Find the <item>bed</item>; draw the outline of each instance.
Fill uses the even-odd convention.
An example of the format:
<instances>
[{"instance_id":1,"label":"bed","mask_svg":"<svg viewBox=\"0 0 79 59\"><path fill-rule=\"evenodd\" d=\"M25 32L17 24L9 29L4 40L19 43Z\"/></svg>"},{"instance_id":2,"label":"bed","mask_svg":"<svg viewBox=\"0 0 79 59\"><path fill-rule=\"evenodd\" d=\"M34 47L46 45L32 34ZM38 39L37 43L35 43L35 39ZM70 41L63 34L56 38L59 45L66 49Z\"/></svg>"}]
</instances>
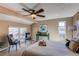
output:
<instances>
[{"instance_id":1,"label":"bed","mask_svg":"<svg viewBox=\"0 0 79 59\"><path fill-rule=\"evenodd\" d=\"M68 49L65 45L66 44L62 42L64 41L60 42L56 42L49 40L45 40L45 41L47 45L45 48L45 46L41 46L37 45L39 44L39 41L35 43L27 48L26 49L22 54L24 56L78 56L79 54L75 53Z\"/></svg>"}]
</instances>

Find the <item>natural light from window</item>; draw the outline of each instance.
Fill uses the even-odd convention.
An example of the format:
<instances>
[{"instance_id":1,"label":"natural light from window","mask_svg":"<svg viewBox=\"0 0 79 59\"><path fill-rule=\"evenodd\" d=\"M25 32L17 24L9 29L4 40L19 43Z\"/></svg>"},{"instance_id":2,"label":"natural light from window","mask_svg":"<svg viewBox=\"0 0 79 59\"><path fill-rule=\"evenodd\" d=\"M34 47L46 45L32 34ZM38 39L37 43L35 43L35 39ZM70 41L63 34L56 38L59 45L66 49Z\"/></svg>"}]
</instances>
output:
<instances>
[{"instance_id":1,"label":"natural light from window","mask_svg":"<svg viewBox=\"0 0 79 59\"><path fill-rule=\"evenodd\" d=\"M59 36L64 38L66 33L66 21L59 21L58 26Z\"/></svg>"}]
</instances>

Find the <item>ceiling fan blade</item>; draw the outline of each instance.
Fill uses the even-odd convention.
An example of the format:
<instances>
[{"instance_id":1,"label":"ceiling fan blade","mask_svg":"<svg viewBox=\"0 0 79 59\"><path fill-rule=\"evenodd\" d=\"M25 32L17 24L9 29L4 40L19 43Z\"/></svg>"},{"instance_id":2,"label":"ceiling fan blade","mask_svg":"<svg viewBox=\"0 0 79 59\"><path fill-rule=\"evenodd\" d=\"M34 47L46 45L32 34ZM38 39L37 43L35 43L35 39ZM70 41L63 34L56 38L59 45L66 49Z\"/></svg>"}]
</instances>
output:
<instances>
[{"instance_id":1,"label":"ceiling fan blade","mask_svg":"<svg viewBox=\"0 0 79 59\"><path fill-rule=\"evenodd\" d=\"M32 16L30 15L22 15L25 16Z\"/></svg>"},{"instance_id":2,"label":"ceiling fan blade","mask_svg":"<svg viewBox=\"0 0 79 59\"><path fill-rule=\"evenodd\" d=\"M21 15L26 18L28 17L29 18L32 16L30 15Z\"/></svg>"},{"instance_id":3,"label":"ceiling fan blade","mask_svg":"<svg viewBox=\"0 0 79 59\"><path fill-rule=\"evenodd\" d=\"M38 12L37 10L35 14L37 14L45 11L43 10L45 9L39 9Z\"/></svg>"},{"instance_id":4,"label":"ceiling fan blade","mask_svg":"<svg viewBox=\"0 0 79 59\"><path fill-rule=\"evenodd\" d=\"M36 15L40 17L45 17L45 15Z\"/></svg>"},{"instance_id":5,"label":"ceiling fan blade","mask_svg":"<svg viewBox=\"0 0 79 59\"><path fill-rule=\"evenodd\" d=\"M27 11L28 13L32 13L30 11L25 9L26 8L22 8L22 10Z\"/></svg>"}]
</instances>

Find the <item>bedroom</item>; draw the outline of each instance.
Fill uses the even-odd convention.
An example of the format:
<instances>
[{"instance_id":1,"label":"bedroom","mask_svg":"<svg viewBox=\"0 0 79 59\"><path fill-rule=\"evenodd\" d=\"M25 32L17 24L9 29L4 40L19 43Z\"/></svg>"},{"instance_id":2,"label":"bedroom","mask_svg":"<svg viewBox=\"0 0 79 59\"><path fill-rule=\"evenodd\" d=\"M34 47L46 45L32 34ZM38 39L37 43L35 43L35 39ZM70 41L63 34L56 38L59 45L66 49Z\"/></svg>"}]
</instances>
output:
<instances>
[{"instance_id":1,"label":"bedroom","mask_svg":"<svg viewBox=\"0 0 79 59\"><path fill-rule=\"evenodd\" d=\"M53 55L51 56L65 55L65 56L69 55L73 56L71 55L79 55L79 54L73 52L76 52L77 49L79 52L79 44L77 44L78 46L73 49L72 48L74 48L69 46L69 48L73 51L70 51L70 49L68 49L65 45L67 41L65 40L67 39L71 41L71 46L76 43L72 43L75 41L78 42L78 39L79 35L78 37L79 31L78 33L79 28L78 30L79 20L79 6L78 8L79 4L77 3L70 3L72 4L64 3L0 3L0 43L3 42L5 42L5 46L1 46L4 48L0 48L0 55L12 55L17 56L17 55L21 56L22 55L26 55L30 54L31 51L31 54L32 55L46 55L50 56ZM7 43L9 43L6 37L7 35L8 34L13 34L13 37L18 40L18 43L20 40L20 47L18 44L16 47L16 43L13 47L8 46L11 45ZM43 36L38 38L38 36L36 39L36 34L38 34L39 29L40 31L40 26L41 26L45 25L46 28L44 32L42 33L48 34L50 35L43 35ZM39 42L42 40L44 40L47 46L43 47L39 46ZM25 37L28 33L29 35L28 37L31 38L31 40L25 40L27 37ZM40 10L41 9L40 13L38 12L36 12ZM40 16L37 15L44 15L42 16L38 17ZM25 50L26 52L25 54L24 52ZM51 50L55 50L55 53L54 51ZM27 52L28 50L29 50L29 52ZM36 41L37 38L37 43ZM63 52L62 50L63 47ZM45 52L47 53L42 53ZM25 34L26 32L27 34ZM10 48L10 50L8 49ZM32 51L30 50L34 50ZM54 54L52 53L54 52ZM43 37L44 36L46 37ZM54 47L51 47L52 46ZM9 53L8 51L9 50ZM47 51L49 52L46 52Z\"/></svg>"}]
</instances>

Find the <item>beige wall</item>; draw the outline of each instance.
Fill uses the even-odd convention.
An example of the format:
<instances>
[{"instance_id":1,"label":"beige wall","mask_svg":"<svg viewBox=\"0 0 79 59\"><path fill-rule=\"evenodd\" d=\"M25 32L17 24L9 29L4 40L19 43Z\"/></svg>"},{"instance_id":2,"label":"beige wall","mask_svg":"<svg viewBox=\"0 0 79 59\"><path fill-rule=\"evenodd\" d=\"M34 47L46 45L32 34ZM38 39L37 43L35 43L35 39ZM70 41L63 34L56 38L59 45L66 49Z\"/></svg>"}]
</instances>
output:
<instances>
[{"instance_id":1,"label":"beige wall","mask_svg":"<svg viewBox=\"0 0 79 59\"><path fill-rule=\"evenodd\" d=\"M42 24L46 24L48 27L48 31L50 34L50 39L53 40L57 40L55 41L61 40L61 39L58 33L58 22L60 21L64 21L62 20L66 21L67 25L65 26L67 27L66 30L66 34L65 38L67 38L71 39L73 35L72 36L72 31L68 29L68 28L72 26L73 22L72 18L62 18L60 19L56 19L44 21L41 21L36 24L33 24L32 26L24 24L17 23L13 22L4 21L0 20L0 42L2 40L2 36L3 38L8 32L8 27L11 26L25 27L27 27L29 32L32 32L32 39L35 40L36 38L36 36L35 36L39 28L39 25Z\"/></svg>"},{"instance_id":2,"label":"beige wall","mask_svg":"<svg viewBox=\"0 0 79 59\"><path fill-rule=\"evenodd\" d=\"M53 40L58 41L62 39L63 38L60 38L58 31L58 22L63 20L66 21L67 25L66 34L66 38L71 38L72 36L72 32L69 30L68 29L69 26L72 26L72 18L63 18L59 19L56 19L44 21L41 21L36 24L32 25L32 37L34 41L36 38L36 36L35 36L39 28L39 25L42 24L46 24L48 28L48 32L50 33L50 39Z\"/></svg>"},{"instance_id":3,"label":"beige wall","mask_svg":"<svg viewBox=\"0 0 79 59\"><path fill-rule=\"evenodd\" d=\"M29 32L31 31L30 26L31 25L22 24L14 22L4 21L0 20L0 41L4 41L6 40L2 38L4 38L7 33L8 35L8 30L9 26L13 26L22 27L26 27Z\"/></svg>"},{"instance_id":4,"label":"beige wall","mask_svg":"<svg viewBox=\"0 0 79 59\"><path fill-rule=\"evenodd\" d=\"M72 16L71 18L67 20L66 27L66 38L71 40L73 37L73 32L71 28L73 25L73 21Z\"/></svg>"},{"instance_id":5,"label":"beige wall","mask_svg":"<svg viewBox=\"0 0 79 59\"><path fill-rule=\"evenodd\" d=\"M73 17L73 25L77 25L75 24L79 23L79 12L77 12ZM79 33L79 28L77 31L73 31L73 38L77 38L77 33Z\"/></svg>"}]
</instances>

